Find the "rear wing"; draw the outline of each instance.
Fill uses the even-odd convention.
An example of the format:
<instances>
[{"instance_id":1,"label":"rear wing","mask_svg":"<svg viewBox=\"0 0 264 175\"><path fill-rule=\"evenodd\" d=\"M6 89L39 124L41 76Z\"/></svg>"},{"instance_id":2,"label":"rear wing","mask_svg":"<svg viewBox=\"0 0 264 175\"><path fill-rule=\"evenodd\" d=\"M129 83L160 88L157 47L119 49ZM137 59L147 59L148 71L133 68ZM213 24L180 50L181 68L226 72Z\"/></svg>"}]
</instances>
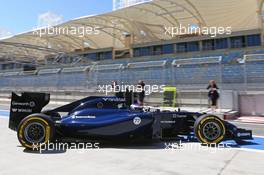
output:
<instances>
[{"instance_id":1,"label":"rear wing","mask_svg":"<svg viewBox=\"0 0 264 175\"><path fill-rule=\"evenodd\" d=\"M9 128L16 131L19 124L21 121L22 120L29 115L35 113L40 113L43 107L45 107L49 102L50 98L50 94L44 93L23 92L22 91L21 95L17 95L16 93L12 92L11 102L10 107L9 126Z\"/></svg>"}]
</instances>

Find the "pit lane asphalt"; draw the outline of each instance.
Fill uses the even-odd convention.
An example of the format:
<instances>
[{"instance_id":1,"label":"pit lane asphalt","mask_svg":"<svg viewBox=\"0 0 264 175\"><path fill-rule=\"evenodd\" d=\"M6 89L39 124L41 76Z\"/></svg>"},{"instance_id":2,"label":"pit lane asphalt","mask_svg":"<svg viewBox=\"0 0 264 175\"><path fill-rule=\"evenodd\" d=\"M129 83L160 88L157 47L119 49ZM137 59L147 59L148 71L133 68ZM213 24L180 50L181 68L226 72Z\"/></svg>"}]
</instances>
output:
<instances>
[{"instance_id":1,"label":"pit lane asphalt","mask_svg":"<svg viewBox=\"0 0 264 175\"><path fill-rule=\"evenodd\" d=\"M28 151L21 147L17 139L15 132L8 129L8 118L0 118L0 175L7 175L21 174L34 175L40 175L44 174L55 175L59 174L70 175L74 174L77 175L97 174L102 175L141 174L162 175L193 174L200 175L204 174L243 175L263 174L264 170L263 164L264 160L264 152L258 150L254 151L235 148L223 148L219 149L213 148L203 147L198 143L183 143L183 148L179 149L171 148L169 149L166 145L175 143L152 143L136 145L116 146L114 145L101 147L98 149L75 149L46 151L41 153L37 152Z\"/></svg>"}]
</instances>

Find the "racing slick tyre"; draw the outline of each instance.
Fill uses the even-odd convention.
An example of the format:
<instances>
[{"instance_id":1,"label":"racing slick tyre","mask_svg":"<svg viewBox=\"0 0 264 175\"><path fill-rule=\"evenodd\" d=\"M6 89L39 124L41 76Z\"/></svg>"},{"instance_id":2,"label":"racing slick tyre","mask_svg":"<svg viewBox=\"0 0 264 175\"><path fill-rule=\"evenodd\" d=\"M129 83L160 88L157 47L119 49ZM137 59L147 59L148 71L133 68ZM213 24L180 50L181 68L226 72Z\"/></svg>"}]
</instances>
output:
<instances>
[{"instance_id":1,"label":"racing slick tyre","mask_svg":"<svg viewBox=\"0 0 264 175\"><path fill-rule=\"evenodd\" d=\"M22 146L28 149L37 149L51 141L54 135L55 131L54 123L53 122L50 118L49 116L42 114L32 114L25 118L21 121L18 127L17 134L18 139Z\"/></svg>"},{"instance_id":2,"label":"racing slick tyre","mask_svg":"<svg viewBox=\"0 0 264 175\"><path fill-rule=\"evenodd\" d=\"M202 144L206 145L215 144L219 144L225 138L226 130L223 120L222 121L219 117L212 115L207 115L209 114L199 117L195 122L194 127L194 131L197 138Z\"/></svg>"}]
</instances>

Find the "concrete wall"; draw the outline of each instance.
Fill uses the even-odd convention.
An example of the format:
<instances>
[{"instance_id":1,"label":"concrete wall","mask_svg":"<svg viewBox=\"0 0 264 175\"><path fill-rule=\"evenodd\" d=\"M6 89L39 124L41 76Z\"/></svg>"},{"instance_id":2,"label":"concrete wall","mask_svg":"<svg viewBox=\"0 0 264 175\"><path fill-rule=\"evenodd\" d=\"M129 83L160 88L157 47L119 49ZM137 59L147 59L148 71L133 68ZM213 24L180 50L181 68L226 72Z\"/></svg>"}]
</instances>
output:
<instances>
[{"instance_id":1,"label":"concrete wall","mask_svg":"<svg viewBox=\"0 0 264 175\"><path fill-rule=\"evenodd\" d=\"M241 92L239 96L239 110L241 115L253 115L264 116L264 93L263 91L261 92L250 92L244 93L246 92Z\"/></svg>"}]
</instances>

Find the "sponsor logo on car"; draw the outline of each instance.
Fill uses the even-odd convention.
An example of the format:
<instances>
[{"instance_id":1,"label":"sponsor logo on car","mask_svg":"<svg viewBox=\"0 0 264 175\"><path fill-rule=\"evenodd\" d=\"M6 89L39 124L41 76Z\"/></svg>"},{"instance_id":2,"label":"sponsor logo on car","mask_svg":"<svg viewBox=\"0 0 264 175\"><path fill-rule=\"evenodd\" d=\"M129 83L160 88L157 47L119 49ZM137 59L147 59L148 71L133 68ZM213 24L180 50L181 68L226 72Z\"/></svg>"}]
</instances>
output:
<instances>
[{"instance_id":1,"label":"sponsor logo on car","mask_svg":"<svg viewBox=\"0 0 264 175\"><path fill-rule=\"evenodd\" d=\"M34 101L26 102L20 102L12 101L12 106L27 106L32 107L32 108L36 106L35 102Z\"/></svg>"},{"instance_id":2,"label":"sponsor logo on car","mask_svg":"<svg viewBox=\"0 0 264 175\"><path fill-rule=\"evenodd\" d=\"M125 101L123 98L103 98L104 101L116 102Z\"/></svg>"},{"instance_id":3,"label":"sponsor logo on car","mask_svg":"<svg viewBox=\"0 0 264 175\"><path fill-rule=\"evenodd\" d=\"M31 101L29 104L30 107L35 107L36 105L34 101Z\"/></svg>"},{"instance_id":4,"label":"sponsor logo on car","mask_svg":"<svg viewBox=\"0 0 264 175\"><path fill-rule=\"evenodd\" d=\"M175 114L173 114L173 118L186 118L187 116L188 115Z\"/></svg>"},{"instance_id":5,"label":"sponsor logo on car","mask_svg":"<svg viewBox=\"0 0 264 175\"><path fill-rule=\"evenodd\" d=\"M32 109L24 109L12 108L12 110L11 108L12 112L17 112L28 113L32 113Z\"/></svg>"},{"instance_id":6,"label":"sponsor logo on car","mask_svg":"<svg viewBox=\"0 0 264 175\"><path fill-rule=\"evenodd\" d=\"M95 116L90 115L86 116L79 116L77 115L72 117L75 119L95 119L97 117Z\"/></svg>"},{"instance_id":7,"label":"sponsor logo on car","mask_svg":"<svg viewBox=\"0 0 264 175\"><path fill-rule=\"evenodd\" d=\"M237 133L237 136L240 137L244 137L251 136L251 133Z\"/></svg>"}]
</instances>

